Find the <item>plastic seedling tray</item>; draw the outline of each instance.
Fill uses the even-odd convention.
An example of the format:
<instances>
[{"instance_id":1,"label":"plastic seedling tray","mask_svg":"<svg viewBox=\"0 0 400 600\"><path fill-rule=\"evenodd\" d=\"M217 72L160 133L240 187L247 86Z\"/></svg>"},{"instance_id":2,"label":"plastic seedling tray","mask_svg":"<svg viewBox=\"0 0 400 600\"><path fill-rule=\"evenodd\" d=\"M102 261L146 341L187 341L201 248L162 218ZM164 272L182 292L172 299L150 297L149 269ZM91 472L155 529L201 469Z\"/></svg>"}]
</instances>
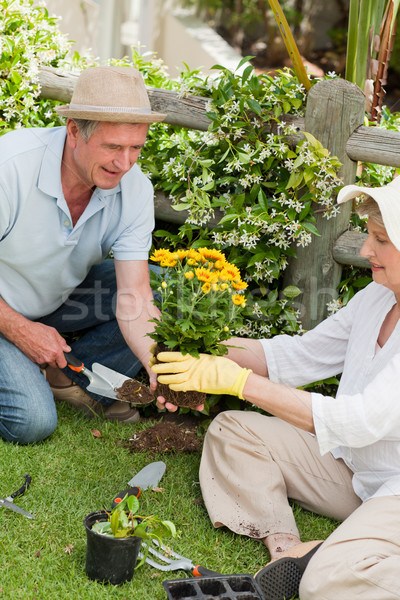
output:
<instances>
[{"instance_id":1,"label":"plastic seedling tray","mask_svg":"<svg viewBox=\"0 0 400 600\"><path fill-rule=\"evenodd\" d=\"M224 575L212 577L205 577L169 580L162 582L167 594L168 600L264 600L261 590L252 576L244 574L238 575Z\"/></svg>"}]
</instances>

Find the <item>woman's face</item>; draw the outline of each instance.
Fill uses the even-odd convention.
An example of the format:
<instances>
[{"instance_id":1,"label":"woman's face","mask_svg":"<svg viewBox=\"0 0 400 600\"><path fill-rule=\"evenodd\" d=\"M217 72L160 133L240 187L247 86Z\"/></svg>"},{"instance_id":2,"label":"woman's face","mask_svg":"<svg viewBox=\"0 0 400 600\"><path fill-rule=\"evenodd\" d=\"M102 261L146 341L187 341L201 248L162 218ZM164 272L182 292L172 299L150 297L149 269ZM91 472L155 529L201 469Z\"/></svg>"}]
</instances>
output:
<instances>
[{"instance_id":1,"label":"woman's face","mask_svg":"<svg viewBox=\"0 0 400 600\"><path fill-rule=\"evenodd\" d=\"M378 225L370 219L368 219L367 226L368 232L368 236L360 252L361 256L365 257L370 261L373 279L377 283L381 284L390 289L394 292L397 298L400 298L400 252L390 240L385 228Z\"/></svg>"}]
</instances>

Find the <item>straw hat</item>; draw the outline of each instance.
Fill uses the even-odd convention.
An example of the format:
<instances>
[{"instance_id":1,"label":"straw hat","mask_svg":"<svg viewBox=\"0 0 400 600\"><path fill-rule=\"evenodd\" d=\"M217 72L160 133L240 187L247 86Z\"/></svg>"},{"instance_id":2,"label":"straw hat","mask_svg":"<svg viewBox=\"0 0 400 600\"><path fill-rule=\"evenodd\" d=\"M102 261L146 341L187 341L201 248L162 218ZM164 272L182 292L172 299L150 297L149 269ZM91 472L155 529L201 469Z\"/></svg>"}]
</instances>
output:
<instances>
[{"instance_id":1,"label":"straw hat","mask_svg":"<svg viewBox=\"0 0 400 600\"><path fill-rule=\"evenodd\" d=\"M349 200L364 194L373 198L378 204L387 233L392 243L400 250L400 175L388 184L381 187L364 187L353 185L344 186L339 192L337 199L338 205Z\"/></svg>"},{"instance_id":2,"label":"straw hat","mask_svg":"<svg viewBox=\"0 0 400 600\"><path fill-rule=\"evenodd\" d=\"M135 67L109 67L89 67L81 73L78 79L69 105L60 106L55 109L62 117L101 121L131 123L146 123L159 122L165 119L166 114L152 112L150 103L142 75Z\"/></svg>"}]
</instances>

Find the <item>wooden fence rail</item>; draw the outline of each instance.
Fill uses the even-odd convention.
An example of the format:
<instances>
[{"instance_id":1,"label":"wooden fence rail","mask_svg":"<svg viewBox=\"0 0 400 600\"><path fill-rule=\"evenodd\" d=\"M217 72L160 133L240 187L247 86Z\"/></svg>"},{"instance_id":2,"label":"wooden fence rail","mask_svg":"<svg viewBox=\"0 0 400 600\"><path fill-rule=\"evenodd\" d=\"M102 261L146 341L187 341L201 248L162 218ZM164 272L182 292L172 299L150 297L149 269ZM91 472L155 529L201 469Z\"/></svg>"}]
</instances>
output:
<instances>
[{"instance_id":1,"label":"wooden fence rail","mask_svg":"<svg viewBox=\"0 0 400 600\"><path fill-rule=\"evenodd\" d=\"M345 185L355 181L357 161L400 167L400 132L364 126L365 98L359 87L340 79L319 81L308 93L305 119L289 118L300 129L312 133L332 154L337 156L342 164L340 175ZM336 296L336 290L341 278L342 265L368 266L368 261L359 256L359 251L365 239L364 234L347 230L352 206L348 203L342 206L340 216L328 221L317 214L317 226L322 236L315 237L310 247L297 249L297 258L290 262L285 274L285 282L299 286L303 293L298 304L301 308L303 327L309 328L320 322L326 315L326 303ZM175 91L147 88L153 110L166 113L165 123L200 130L206 130L211 122L206 115L207 99L191 95L179 96ZM51 68L44 68L40 73L41 95L43 97L69 103L78 75ZM183 223L187 217L187 212L176 212L163 194L157 193L155 200L156 217L167 222ZM216 214L213 226L221 216Z\"/></svg>"}]
</instances>

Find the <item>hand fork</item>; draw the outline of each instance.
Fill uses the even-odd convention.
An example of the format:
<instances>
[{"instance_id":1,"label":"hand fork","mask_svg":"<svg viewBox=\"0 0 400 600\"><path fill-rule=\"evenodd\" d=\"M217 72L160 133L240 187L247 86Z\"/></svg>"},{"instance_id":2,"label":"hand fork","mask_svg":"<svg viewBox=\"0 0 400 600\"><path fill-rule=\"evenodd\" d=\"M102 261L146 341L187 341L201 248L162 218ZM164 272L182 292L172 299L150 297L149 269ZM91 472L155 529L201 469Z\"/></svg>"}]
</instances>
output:
<instances>
[{"instance_id":1,"label":"hand fork","mask_svg":"<svg viewBox=\"0 0 400 600\"><path fill-rule=\"evenodd\" d=\"M169 571L180 570L191 571L192 575L196 577L215 575L220 575L220 573L211 570L199 565L194 565L191 559L178 554L174 552L169 548L159 544L156 540L152 540L154 544L164 552L162 553L156 550L150 545L143 541L142 542L142 546L145 551L144 553L140 552L138 557L142 558L146 556L145 561L153 567L163 571ZM155 557L163 563L157 562L148 556L148 553Z\"/></svg>"}]
</instances>

